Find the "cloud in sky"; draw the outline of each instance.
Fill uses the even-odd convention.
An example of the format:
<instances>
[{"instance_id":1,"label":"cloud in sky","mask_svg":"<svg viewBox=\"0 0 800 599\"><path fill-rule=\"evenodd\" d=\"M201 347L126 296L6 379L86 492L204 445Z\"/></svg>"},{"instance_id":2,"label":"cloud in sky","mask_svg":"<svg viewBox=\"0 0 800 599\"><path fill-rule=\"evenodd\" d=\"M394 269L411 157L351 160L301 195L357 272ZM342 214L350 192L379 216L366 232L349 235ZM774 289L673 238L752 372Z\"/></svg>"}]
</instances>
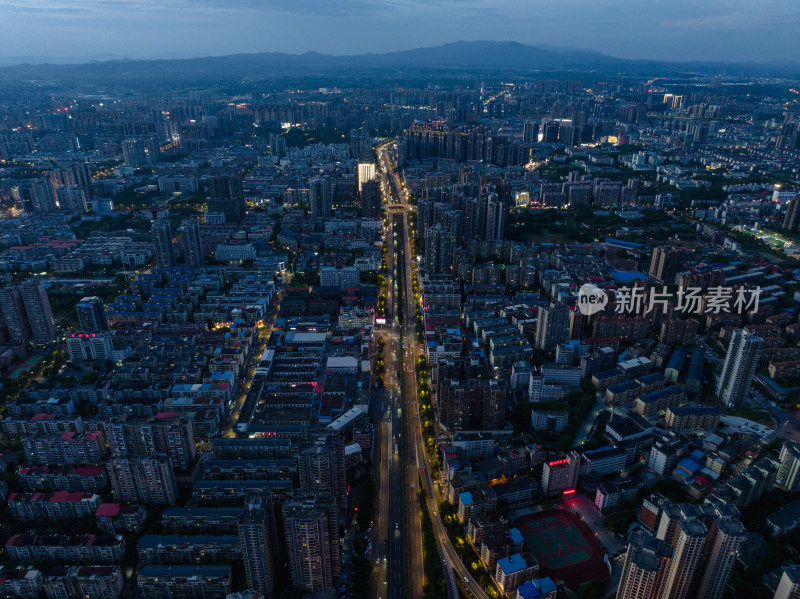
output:
<instances>
[{"instance_id":1,"label":"cloud in sky","mask_svg":"<svg viewBox=\"0 0 800 599\"><path fill-rule=\"evenodd\" d=\"M471 39L511 40L592 49L621 57L675 60L792 60L800 56L800 36L795 35L800 21L800 3L795 0L674 0L668 3L645 0L236 0L0 0L0 22L4 23L4 34L0 39L0 54L7 56L84 56L114 54L133 57L174 56L203 56L242 52L279 51L297 53L312 51L339 54L391 51Z\"/></svg>"}]
</instances>

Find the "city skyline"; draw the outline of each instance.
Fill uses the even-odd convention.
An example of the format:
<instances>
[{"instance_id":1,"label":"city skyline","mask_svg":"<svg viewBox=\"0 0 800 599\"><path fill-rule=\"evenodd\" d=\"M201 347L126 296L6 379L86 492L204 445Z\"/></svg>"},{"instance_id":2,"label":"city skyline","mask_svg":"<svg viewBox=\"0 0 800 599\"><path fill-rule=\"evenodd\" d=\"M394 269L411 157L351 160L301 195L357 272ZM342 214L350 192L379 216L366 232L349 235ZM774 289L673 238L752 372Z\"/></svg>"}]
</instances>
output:
<instances>
[{"instance_id":1,"label":"city skyline","mask_svg":"<svg viewBox=\"0 0 800 599\"><path fill-rule=\"evenodd\" d=\"M12 28L40 42L51 24L63 54L93 49L155 53L170 48L211 53L252 44L248 32L272 14L260 44L291 50L312 45L348 55L262 53L202 59L25 65L0 69L0 539L0 596L33 599L293 599L312 594L317 599L787 599L800 590L800 104L800 67L645 61L669 37L672 61L748 21L737 52L754 60L788 50L776 34L755 53L747 42L796 22L785 0L758 7L693 8L682 0L658 9L568 1L557 8L489 2L348 0L332 5L243 2L222 12L208 0L121 1L111 9L98 2L0 0L0 9L37 22ZM502 39L547 36L559 46L455 39L499 37L498 22L508 23ZM628 43L634 61L562 46L599 46L609 54ZM629 45L646 33L654 43Z\"/></svg>"},{"instance_id":2,"label":"city skyline","mask_svg":"<svg viewBox=\"0 0 800 599\"><path fill-rule=\"evenodd\" d=\"M663 5L643 4L626 1L614 3L577 0L558 6L536 2L521 6L509 0L475 0L467 2L405 0L400 2L351 0L333 5L315 0L288 3L244 1L232 7L208 0L192 3L182 0L113 3L113 8L100 1L6 0L0 4L0 18L10 25L0 45L0 54L7 58L2 64L12 64L15 56L24 62L37 57L58 61L70 56L89 60L109 58L182 58L265 52L305 53L314 52L337 55L390 52L465 40L511 40L527 44L587 49L621 58L685 62L795 62L800 50L800 41L793 32L800 21L800 7L788 0L775 0L757 5L742 1L701 7L686 0ZM180 19L181 28L174 27L175 19Z\"/></svg>"}]
</instances>

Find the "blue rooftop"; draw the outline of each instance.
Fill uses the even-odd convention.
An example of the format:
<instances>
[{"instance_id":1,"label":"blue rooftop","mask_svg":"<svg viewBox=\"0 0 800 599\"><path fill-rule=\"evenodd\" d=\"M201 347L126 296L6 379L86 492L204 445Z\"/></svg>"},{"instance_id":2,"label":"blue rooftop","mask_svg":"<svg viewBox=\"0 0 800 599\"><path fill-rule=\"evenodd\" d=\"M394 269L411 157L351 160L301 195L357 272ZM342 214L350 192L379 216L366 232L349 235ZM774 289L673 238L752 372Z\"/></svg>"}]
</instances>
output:
<instances>
[{"instance_id":1,"label":"blue rooftop","mask_svg":"<svg viewBox=\"0 0 800 599\"><path fill-rule=\"evenodd\" d=\"M497 564L506 575L526 569L528 566L527 562L524 560L520 554L515 554L505 558L497 559Z\"/></svg>"},{"instance_id":2,"label":"blue rooftop","mask_svg":"<svg viewBox=\"0 0 800 599\"><path fill-rule=\"evenodd\" d=\"M627 247L632 249L645 247L643 244L616 239L609 237L605 238L605 243L616 245L622 247Z\"/></svg>"},{"instance_id":3,"label":"blue rooftop","mask_svg":"<svg viewBox=\"0 0 800 599\"><path fill-rule=\"evenodd\" d=\"M613 393L618 393L639 388L639 383L636 381L630 380L632 381L626 381L609 386L607 389Z\"/></svg>"},{"instance_id":4,"label":"blue rooftop","mask_svg":"<svg viewBox=\"0 0 800 599\"><path fill-rule=\"evenodd\" d=\"M548 577L541 577L543 578L534 579L532 582L539 587L539 590L545 595L552 592L556 591L556 586L552 579Z\"/></svg>"},{"instance_id":5,"label":"blue rooftop","mask_svg":"<svg viewBox=\"0 0 800 599\"><path fill-rule=\"evenodd\" d=\"M612 275L615 281L624 283L627 282L633 282L637 280L647 280L647 275L638 272L634 272L620 271L612 270Z\"/></svg>"},{"instance_id":6,"label":"blue rooftop","mask_svg":"<svg viewBox=\"0 0 800 599\"><path fill-rule=\"evenodd\" d=\"M683 393L683 388L678 385L673 385L644 394L639 396L639 399L645 403L657 401L662 398L671 396L672 394Z\"/></svg>"},{"instance_id":7,"label":"blue rooftop","mask_svg":"<svg viewBox=\"0 0 800 599\"><path fill-rule=\"evenodd\" d=\"M666 368L675 370L680 371L687 356L687 351L683 348L678 348L672 355L668 363Z\"/></svg>"},{"instance_id":8,"label":"blue rooftop","mask_svg":"<svg viewBox=\"0 0 800 599\"><path fill-rule=\"evenodd\" d=\"M678 464L676 469L679 469L687 471L693 474L695 472L700 469L700 465L693 460L689 458L683 458Z\"/></svg>"},{"instance_id":9,"label":"blue rooftop","mask_svg":"<svg viewBox=\"0 0 800 599\"><path fill-rule=\"evenodd\" d=\"M596 373L593 376L600 380L614 377L621 376L621 372L615 368L610 369Z\"/></svg>"},{"instance_id":10,"label":"blue rooftop","mask_svg":"<svg viewBox=\"0 0 800 599\"><path fill-rule=\"evenodd\" d=\"M757 377L761 383L769 387L776 393L782 396L788 395L789 391L772 379L762 374L758 374Z\"/></svg>"},{"instance_id":11,"label":"blue rooftop","mask_svg":"<svg viewBox=\"0 0 800 599\"><path fill-rule=\"evenodd\" d=\"M540 599L543 595L539 588L531 581L527 581L520 585L517 589L518 594L521 599Z\"/></svg>"},{"instance_id":12,"label":"blue rooftop","mask_svg":"<svg viewBox=\"0 0 800 599\"><path fill-rule=\"evenodd\" d=\"M693 367L698 365L702 366L704 359L705 354L704 350L698 348L694 348L692 352L691 357L690 363Z\"/></svg>"},{"instance_id":13,"label":"blue rooftop","mask_svg":"<svg viewBox=\"0 0 800 599\"><path fill-rule=\"evenodd\" d=\"M516 528L510 528L508 531L509 537L516 543L523 543L524 538L520 530Z\"/></svg>"}]
</instances>

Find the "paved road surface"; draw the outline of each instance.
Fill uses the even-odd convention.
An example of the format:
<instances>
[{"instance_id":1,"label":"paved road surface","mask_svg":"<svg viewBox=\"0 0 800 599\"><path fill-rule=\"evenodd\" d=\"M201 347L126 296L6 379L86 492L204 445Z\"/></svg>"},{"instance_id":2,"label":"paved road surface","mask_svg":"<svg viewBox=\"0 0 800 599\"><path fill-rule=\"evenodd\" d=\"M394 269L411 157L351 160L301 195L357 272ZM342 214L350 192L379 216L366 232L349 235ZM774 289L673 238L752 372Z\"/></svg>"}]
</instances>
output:
<instances>
[{"instance_id":1,"label":"paved road surface","mask_svg":"<svg viewBox=\"0 0 800 599\"><path fill-rule=\"evenodd\" d=\"M623 543L603 525L603 516L595 507L593 503L585 496L581 495L577 495L568 499L563 502L563 508L572 512L579 516L595 535L602 546L608 554L613 555L625 549L625 544Z\"/></svg>"},{"instance_id":2,"label":"paved road surface","mask_svg":"<svg viewBox=\"0 0 800 599\"><path fill-rule=\"evenodd\" d=\"M438 504L442 499L432 481L429 470L422 431L418 421L419 410L417 380L415 373L415 365L420 353L414 326L415 311L412 281L412 266L413 260L407 216L407 212L402 215L403 227L399 232L402 237L398 250L402 252L404 316L409 324L402 327L402 335L405 342L404 360L406 361L404 408L409 417L414 415L406 429L412 435L413 439L407 439L414 447L414 454L408 451L407 460L413 455L413 467L419 466L429 512L432 516L438 512ZM455 550L450 544L444 527L438 517L433 517L432 521L440 556L444 563L447 573L446 580L450 597L458 597L458 591L452 584L453 578L450 568L454 570L455 577L470 596L479 599L488 599L486 594L461 561ZM398 178L395 174L392 179L397 184ZM402 199L406 197L403 191Z\"/></svg>"}]
</instances>

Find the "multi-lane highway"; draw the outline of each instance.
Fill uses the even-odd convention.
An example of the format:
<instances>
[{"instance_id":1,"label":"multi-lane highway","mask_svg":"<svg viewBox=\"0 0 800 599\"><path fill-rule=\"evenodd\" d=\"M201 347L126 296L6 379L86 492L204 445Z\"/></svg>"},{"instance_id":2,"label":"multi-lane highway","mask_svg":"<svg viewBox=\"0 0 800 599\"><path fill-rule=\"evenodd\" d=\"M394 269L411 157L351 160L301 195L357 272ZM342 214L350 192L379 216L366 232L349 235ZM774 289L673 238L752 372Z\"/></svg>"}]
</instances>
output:
<instances>
[{"instance_id":1,"label":"multi-lane highway","mask_svg":"<svg viewBox=\"0 0 800 599\"><path fill-rule=\"evenodd\" d=\"M375 330L375 336L384 339L384 363L383 388L375 394L376 408L376 487L378 491L378 513L373 526L371 559L379 565L373 580L373 596L382 599L404 599L407 580L405 562L406 530L404 524L403 501L404 483L401 459L402 441L402 411L399 373L401 369L399 336L397 330L397 296L395 238L395 226L390 214L387 220L386 239L388 273L386 287L386 325ZM407 579L414 598L421 597L421 585L413 575ZM392 203L392 198L381 173L385 204ZM419 593L414 592L418 585Z\"/></svg>"},{"instance_id":2,"label":"multi-lane highway","mask_svg":"<svg viewBox=\"0 0 800 599\"><path fill-rule=\"evenodd\" d=\"M487 595L471 575L448 540L446 530L437 515L438 504L442 499L431 478L419 416L418 388L416 365L420 352L414 325L415 310L412 280L413 259L408 221L408 210L399 210L392 227L398 226L398 253L400 268L398 284L402 285L403 314L405 319L399 330L402 339L405 382L403 395L404 423L404 433L406 437L405 466L409 475L412 471L421 478L429 512L432 516L433 526L439 552L445 571L445 577L449 595L454 599L458 597L456 582L472 597L479 599L488 599ZM391 170L391 161L389 155L389 143L379 147L379 166L382 178L391 187L390 192L397 202L408 208L405 188L398 175ZM415 477L408 476L410 486L412 482ZM421 571L423 567L421 560L417 566Z\"/></svg>"}]
</instances>

